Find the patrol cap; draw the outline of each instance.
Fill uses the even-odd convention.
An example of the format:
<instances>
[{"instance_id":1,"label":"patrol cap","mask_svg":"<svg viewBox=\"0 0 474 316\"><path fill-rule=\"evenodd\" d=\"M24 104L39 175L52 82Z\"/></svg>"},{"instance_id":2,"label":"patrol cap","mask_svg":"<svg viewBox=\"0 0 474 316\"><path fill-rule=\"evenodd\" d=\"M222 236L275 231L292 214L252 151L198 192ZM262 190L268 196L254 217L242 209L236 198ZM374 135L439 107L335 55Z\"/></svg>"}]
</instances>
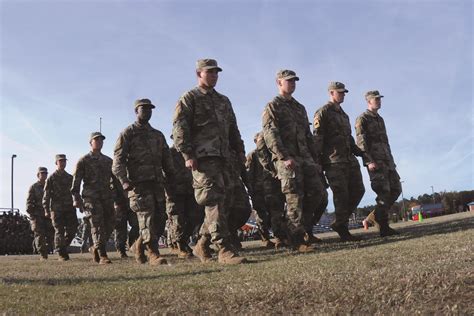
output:
<instances>
[{"instance_id":1,"label":"patrol cap","mask_svg":"<svg viewBox=\"0 0 474 316\"><path fill-rule=\"evenodd\" d=\"M38 169L37 174L44 173L48 173L48 171L46 167L38 167Z\"/></svg>"},{"instance_id":2,"label":"patrol cap","mask_svg":"<svg viewBox=\"0 0 474 316\"><path fill-rule=\"evenodd\" d=\"M102 138L103 141L106 137L100 132L92 132L90 136L90 140L89 140L90 142L94 139L99 137Z\"/></svg>"},{"instance_id":3,"label":"patrol cap","mask_svg":"<svg viewBox=\"0 0 474 316\"><path fill-rule=\"evenodd\" d=\"M331 82L330 82L328 87L328 91L334 90L340 92L349 92L345 87L345 85L343 83L335 81Z\"/></svg>"},{"instance_id":4,"label":"patrol cap","mask_svg":"<svg viewBox=\"0 0 474 316\"><path fill-rule=\"evenodd\" d=\"M155 108L155 107L150 100L145 98L146 99L139 99L134 102L134 106L136 110L139 106L151 106L151 108Z\"/></svg>"},{"instance_id":5,"label":"patrol cap","mask_svg":"<svg viewBox=\"0 0 474 316\"><path fill-rule=\"evenodd\" d=\"M277 73L276 78L278 79L282 79L286 80L295 79L297 82L299 79L299 78L294 71L285 69L283 70L279 70Z\"/></svg>"},{"instance_id":6,"label":"patrol cap","mask_svg":"<svg viewBox=\"0 0 474 316\"><path fill-rule=\"evenodd\" d=\"M58 154L55 156L55 160L56 162L62 160L67 160L66 155L64 154Z\"/></svg>"},{"instance_id":7,"label":"patrol cap","mask_svg":"<svg viewBox=\"0 0 474 316\"><path fill-rule=\"evenodd\" d=\"M367 101L373 98L383 98L384 96L380 94L378 90L371 90L373 91L369 91L365 93L365 98Z\"/></svg>"},{"instance_id":8,"label":"patrol cap","mask_svg":"<svg viewBox=\"0 0 474 316\"><path fill-rule=\"evenodd\" d=\"M196 63L196 70L200 70L217 69L218 73L219 72L223 70L219 67L218 66L217 61L213 59L198 59Z\"/></svg>"}]
</instances>

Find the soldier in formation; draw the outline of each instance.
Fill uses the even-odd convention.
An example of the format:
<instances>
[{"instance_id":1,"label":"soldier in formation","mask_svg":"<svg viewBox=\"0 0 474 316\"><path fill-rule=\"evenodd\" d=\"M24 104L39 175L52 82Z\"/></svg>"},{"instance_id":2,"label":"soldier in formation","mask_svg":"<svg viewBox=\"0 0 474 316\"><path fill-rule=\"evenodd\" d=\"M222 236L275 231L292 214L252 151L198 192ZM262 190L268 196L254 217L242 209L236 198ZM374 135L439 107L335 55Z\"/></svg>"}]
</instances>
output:
<instances>
[{"instance_id":1,"label":"soldier in formation","mask_svg":"<svg viewBox=\"0 0 474 316\"><path fill-rule=\"evenodd\" d=\"M28 192L26 211L30 216L31 229L34 233L34 243L36 250L40 255L40 260L44 260L48 259L49 249L53 242L54 238L54 230L51 219L46 217L45 214L42 203L44 192L44 188L48 174L47 168L39 166L37 174L38 181L31 186Z\"/></svg>"},{"instance_id":2,"label":"soldier in formation","mask_svg":"<svg viewBox=\"0 0 474 316\"><path fill-rule=\"evenodd\" d=\"M214 59L202 59L197 62L196 71L198 86L187 92L180 98L177 104L173 120L173 138L176 149L183 155L186 167L192 170L195 196L197 203L205 207L205 218L200 232L200 236L193 253L204 262L209 261L212 257L209 250L210 241L219 248L218 261L225 264L237 264L245 262L245 258L239 256L237 252L232 246L230 238L228 222L229 211L226 207L226 201L231 193L230 189L229 174L226 166L230 157L230 151L234 150L241 161L245 162L245 151L231 103L227 97L217 92L214 88L217 84L218 74L222 70Z\"/></svg>"},{"instance_id":3,"label":"soldier in formation","mask_svg":"<svg viewBox=\"0 0 474 316\"><path fill-rule=\"evenodd\" d=\"M76 210L73 205L73 200L70 190L72 186L73 176L65 171L67 162L66 155L59 153L56 157L56 165L57 169L47 178L44 189L44 193L42 202L46 218L51 218L55 232L54 240L55 248L59 256L59 261L65 261L69 260L68 247L76 235L78 224Z\"/></svg>"},{"instance_id":4,"label":"soldier in formation","mask_svg":"<svg viewBox=\"0 0 474 316\"><path fill-rule=\"evenodd\" d=\"M398 234L398 232L388 226L388 212L401 193L400 177L398 175L388 140L385 124L383 119L378 112L381 107L383 95L380 95L379 91L374 90L366 93L365 98L367 102L367 110L357 118L355 127L356 133L357 145L363 154L363 162L367 169L370 179L372 189L377 194L375 209L373 213L373 217L369 217L375 225L375 222L380 230L380 235L384 237Z\"/></svg>"},{"instance_id":5,"label":"soldier in formation","mask_svg":"<svg viewBox=\"0 0 474 316\"><path fill-rule=\"evenodd\" d=\"M89 142L91 149L89 153L79 159L76 166L71 191L74 198L74 206L89 214L88 219L91 225L91 232L93 245L90 249L93 256L93 261L100 264L111 264L106 251L106 244L114 228L114 204L112 188L112 183L116 180L112 173L112 159L101 152L105 138L100 132L93 132L89 138ZM80 192L81 183L83 183L82 194Z\"/></svg>"},{"instance_id":6,"label":"soldier in formation","mask_svg":"<svg viewBox=\"0 0 474 316\"><path fill-rule=\"evenodd\" d=\"M150 265L167 264L167 260L160 256L158 245L159 238L164 231L166 219L165 190L165 180L169 189L168 194L174 194L174 186L173 182L175 174L172 158L164 135L149 124L152 112L155 107L149 99L138 99L135 103L136 122L126 128L121 133L115 145L112 172L119 180L124 191L128 192L128 196L131 210L137 214L140 234L134 245L135 258L138 263L145 263L147 259L145 255L145 249L148 253L148 261Z\"/></svg>"}]
</instances>

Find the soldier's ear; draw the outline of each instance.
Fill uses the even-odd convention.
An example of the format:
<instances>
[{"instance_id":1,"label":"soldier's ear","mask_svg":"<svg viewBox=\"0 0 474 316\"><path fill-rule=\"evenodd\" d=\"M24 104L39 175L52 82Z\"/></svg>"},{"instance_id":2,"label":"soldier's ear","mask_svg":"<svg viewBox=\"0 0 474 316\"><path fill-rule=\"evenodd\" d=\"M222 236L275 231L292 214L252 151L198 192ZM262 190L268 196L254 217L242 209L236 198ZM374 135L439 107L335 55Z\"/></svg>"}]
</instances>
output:
<instances>
[{"instance_id":1,"label":"soldier's ear","mask_svg":"<svg viewBox=\"0 0 474 316\"><path fill-rule=\"evenodd\" d=\"M196 70L196 74L198 78L201 78L201 71L200 70Z\"/></svg>"}]
</instances>

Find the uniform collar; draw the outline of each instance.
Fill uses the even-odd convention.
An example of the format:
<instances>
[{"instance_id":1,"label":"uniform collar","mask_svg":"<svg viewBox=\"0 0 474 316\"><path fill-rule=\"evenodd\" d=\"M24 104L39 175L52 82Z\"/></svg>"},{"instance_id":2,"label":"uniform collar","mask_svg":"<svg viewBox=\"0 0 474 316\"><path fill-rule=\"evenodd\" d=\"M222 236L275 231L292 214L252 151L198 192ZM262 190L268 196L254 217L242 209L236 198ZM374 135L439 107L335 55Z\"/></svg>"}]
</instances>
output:
<instances>
[{"instance_id":1,"label":"uniform collar","mask_svg":"<svg viewBox=\"0 0 474 316\"><path fill-rule=\"evenodd\" d=\"M329 101L328 103L331 107L332 108L337 111L342 111L342 108L340 104L338 103L334 103L336 102Z\"/></svg>"},{"instance_id":2,"label":"uniform collar","mask_svg":"<svg viewBox=\"0 0 474 316\"><path fill-rule=\"evenodd\" d=\"M197 88L201 93L205 95L212 94L215 92L215 89L213 88L209 90L207 90L199 86L197 86Z\"/></svg>"},{"instance_id":3,"label":"uniform collar","mask_svg":"<svg viewBox=\"0 0 474 316\"><path fill-rule=\"evenodd\" d=\"M375 118L379 117L379 114L377 113L375 113L371 111L368 109L366 111L367 114L373 117L377 117Z\"/></svg>"}]
</instances>

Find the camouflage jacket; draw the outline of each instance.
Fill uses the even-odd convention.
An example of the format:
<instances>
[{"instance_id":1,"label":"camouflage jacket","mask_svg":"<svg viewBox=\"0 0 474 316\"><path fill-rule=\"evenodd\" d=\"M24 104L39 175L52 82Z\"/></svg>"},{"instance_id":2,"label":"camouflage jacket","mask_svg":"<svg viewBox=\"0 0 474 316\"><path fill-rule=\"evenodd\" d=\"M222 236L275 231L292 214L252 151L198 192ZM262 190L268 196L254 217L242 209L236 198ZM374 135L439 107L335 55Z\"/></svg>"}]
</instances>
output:
<instances>
[{"instance_id":1,"label":"camouflage jacket","mask_svg":"<svg viewBox=\"0 0 474 316\"><path fill-rule=\"evenodd\" d=\"M315 143L318 151L321 155L321 161L323 165L334 163L349 163L358 164L357 160L354 155L361 156L363 154L356 145L351 133L350 121L348 116L339 104L329 102L315 112L313 124Z\"/></svg>"},{"instance_id":2,"label":"camouflage jacket","mask_svg":"<svg viewBox=\"0 0 474 316\"><path fill-rule=\"evenodd\" d=\"M249 184L250 188L250 195L259 194L263 192L263 167L260 163L257 150L253 150L247 157L246 162L246 166L247 180Z\"/></svg>"},{"instance_id":3,"label":"camouflage jacket","mask_svg":"<svg viewBox=\"0 0 474 316\"><path fill-rule=\"evenodd\" d=\"M96 154L90 152L78 160L75 171L71 191L74 198L78 200L80 199L80 186L83 180L82 198L112 199L114 196L112 189L111 183L116 180L112 173L112 159L102 153Z\"/></svg>"},{"instance_id":4,"label":"camouflage jacket","mask_svg":"<svg viewBox=\"0 0 474 316\"><path fill-rule=\"evenodd\" d=\"M175 172L169 148L166 142L164 135L159 131L155 129L148 123L143 125L138 122L136 122L122 131L115 145L112 171L121 183L129 182L133 184L152 181L160 183L165 183L164 174L167 181L173 181Z\"/></svg>"},{"instance_id":5,"label":"camouflage jacket","mask_svg":"<svg viewBox=\"0 0 474 316\"><path fill-rule=\"evenodd\" d=\"M68 173L64 170L56 170L47 178L46 183L44 189L43 202L43 206L44 210L48 212L52 211L56 212L69 211L73 210L73 201L70 189L72 185L73 176Z\"/></svg>"},{"instance_id":6,"label":"camouflage jacket","mask_svg":"<svg viewBox=\"0 0 474 316\"><path fill-rule=\"evenodd\" d=\"M256 149L258 158L261 165L263 169L263 174L267 176L268 176L269 173L272 177L277 177L277 172L274 165L272 160L272 156L266 145L264 137L258 137L256 143L257 147Z\"/></svg>"},{"instance_id":7,"label":"camouflage jacket","mask_svg":"<svg viewBox=\"0 0 474 316\"><path fill-rule=\"evenodd\" d=\"M315 150L314 141L310 130L308 117L304 106L293 98L289 100L277 95L271 102L266 105L263 114L262 122L264 139L267 146L272 155L272 160L286 160L292 157L311 157L317 160L317 155Z\"/></svg>"},{"instance_id":8,"label":"camouflage jacket","mask_svg":"<svg viewBox=\"0 0 474 316\"><path fill-rule=\"evenodd\" d=\"M185 161L182 155L177 151L175 147L171 146L170 150L174 165L176 173L175 178L175 186L176 194L193 194L194 191L193 186L193 180L192 171L185 166Z\"/></svg>"},{"instance_id":9,"label":"camouflage jacket","mask_svg":"<svg viewBox=\"0 0 474 316\"><path fill-rule=\"evenodd\" d=\"M245 153L244 145L237 125L236 118L231 103L227 97L213 90L209 91L196 87L183 95L178 102L176 106L173 122L173 137L175 146L178 151L182 153L185 160L211 156L229 158L231 148L238 153Z\"/></svg>"},{"instance_id":10,"label":"camouflage jacket","mask_svg":"<svg viewBox=\"0 0 474 316\"><path fill-rule=\"evenodd\" d=\"M364 165L367 165L372 162L385 161L388 165L388 166L394 169L395 165L391 151L383 118L378 114L367 110L357 118L355 127L356 133L357 145L364 154Z\"/></svg>"},{"instance_id":11,"label":"camouflage jacket","mask_svg":"<svg viewBox=\"0 0 474 316\"><path fill-rule=\"evenodd\" d=\"M26 212L31 216L36 216L40 215L44 216L44 211L42 203L43 196L44 194L44 185L38 181L31 185L28 192L26 207Z\"/></svg>"}]
</instances>

